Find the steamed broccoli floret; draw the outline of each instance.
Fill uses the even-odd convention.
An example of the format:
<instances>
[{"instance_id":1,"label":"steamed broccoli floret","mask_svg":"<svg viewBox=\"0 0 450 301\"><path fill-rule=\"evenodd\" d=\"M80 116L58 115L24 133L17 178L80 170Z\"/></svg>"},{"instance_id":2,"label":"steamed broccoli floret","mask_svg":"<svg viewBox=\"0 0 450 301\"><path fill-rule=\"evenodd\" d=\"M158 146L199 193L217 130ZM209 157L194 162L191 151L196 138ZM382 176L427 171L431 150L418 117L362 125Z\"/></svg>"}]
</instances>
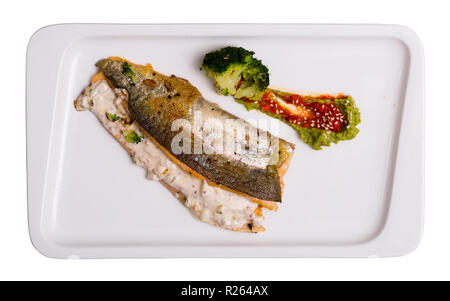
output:
<instances>
[{"instance_id":1,"label":"steamed broccoli floret","mask_svg":"<svg viewBox=\"0 0 450 301\"><path fill-rule=\"evenodd\" d=\"M219 93L223 95L231 95L238 98L260 99L265 90L269 84L269 77L268 68L259 60L253 57L254 52L245 49L241 47L226 47L219 50L208 53L205 57L202 64L201 69L205 69L207 76L213 78Z\"/></svg>"},{"instance_id":2,"label":"steamed broccoli floret","mask_svg":"<svg viewBox=\"0 0 450 301\"><path fill-rule=\"evenodd\" d=\"M241 64L237 64L233 65L230 65L226 71L219 73L206 69L206 75L214 79L215 84L218 89L219 94L226 95L232 95L236 94L236 89L240 80L245 69L245 65Z\"/></svg>"}]
</instances>

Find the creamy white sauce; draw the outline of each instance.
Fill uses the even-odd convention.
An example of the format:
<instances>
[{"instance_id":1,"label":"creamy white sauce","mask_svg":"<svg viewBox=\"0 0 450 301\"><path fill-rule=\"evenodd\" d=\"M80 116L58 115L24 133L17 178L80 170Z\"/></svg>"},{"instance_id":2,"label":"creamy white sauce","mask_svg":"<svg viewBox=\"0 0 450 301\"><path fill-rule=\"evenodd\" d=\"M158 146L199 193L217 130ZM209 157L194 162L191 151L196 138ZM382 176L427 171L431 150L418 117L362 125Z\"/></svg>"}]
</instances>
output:
<instances>
[{"instance_id":1,"label":"creamy white sauce","mask_svg":"<svg viewBox=\"0 0 450 301\"><path fill-rule=\"evenodd\" d=\"M132 121L125 105L127 95L125 90L111 88L106 81L97 81L85 89L75 102L75 109L80 110L91 110L105 127L124 147L131 155L136 164L146 169L148 179L163 181L187 198L184 203L194 217L209 224L231 230L237 230L249 224L255 227L262 227L263 216L256 216L254 212L258 205L247 198L221 188L209 185L206 181L191 176L175 163L147 136L140 130L136 122ZM139 135L145 138L138 144L127 142L124 133L134 131ZM114 114L122 118L114 122L107 118L107 113Z\"/></svg>"}]
</instances>

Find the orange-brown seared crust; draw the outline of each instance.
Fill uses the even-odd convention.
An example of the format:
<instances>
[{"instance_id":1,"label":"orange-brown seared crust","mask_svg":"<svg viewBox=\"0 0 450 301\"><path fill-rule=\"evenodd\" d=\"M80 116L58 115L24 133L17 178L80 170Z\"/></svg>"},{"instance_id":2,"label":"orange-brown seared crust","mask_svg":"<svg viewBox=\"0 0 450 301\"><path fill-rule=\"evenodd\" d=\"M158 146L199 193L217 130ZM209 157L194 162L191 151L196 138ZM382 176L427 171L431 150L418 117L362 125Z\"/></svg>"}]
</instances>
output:
<instances>
[{"instance_id":1,"label":"orange-brown seared crust","mask_svg":"<svg viewBox=\"0 0 450 301\"><path fill-rule=\"evenodd\" d=\"M246 225L236 231L240 232L244 232L253 233L264 232L266 229L264 227L260 226L252 226Z\"/></svg>"},{"instance_id":2,"label":"orange-brown seared crust","mask_svg":"<svg viewBox=\"0 0 450 301\"><path fill-rule=\"evenodd\" d=\"M95 74L91 80L92 83L98 82L99 81L104 80L108 81L109 84L112 88L112 86L106 78L103 72L98 72L96 75Z\"/></svg>"}]
</instances>

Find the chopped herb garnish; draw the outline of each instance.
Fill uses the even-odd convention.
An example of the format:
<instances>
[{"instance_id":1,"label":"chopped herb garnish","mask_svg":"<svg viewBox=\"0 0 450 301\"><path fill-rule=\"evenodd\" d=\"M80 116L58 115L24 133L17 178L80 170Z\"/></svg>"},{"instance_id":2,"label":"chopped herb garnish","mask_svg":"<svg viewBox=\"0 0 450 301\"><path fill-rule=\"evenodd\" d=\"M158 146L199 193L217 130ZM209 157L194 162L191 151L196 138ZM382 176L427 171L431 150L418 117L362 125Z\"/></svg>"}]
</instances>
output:
<instances>
[{"instance_id":1,"label":"chopped herb garnish","mask_svg":"<svg viewBox=\"0 0 450 301\"><path fill-rule=\"evenodd\" d=\"M135 85L135 73L131 66L128 62L124 62L122 68L123 68L122 73L123 74L126 76L128 81L131 85Z\"/></svg>"},{"instance_id":2,"label":"chopped herb garnish","mask_svg":"<svg viewBox=\"0 0 450 301\"><path fill-rule=\"evenodd\" d=\"M108 120L112 122L114 122L120 119L120 117L118 115L106 112L105 114Z\"/></svg>"},{"instance_id":3,"label":"chopped herb garnish","mask_svg":"<svg viewBox=\"0 0 450 301\"><path fill-rule=\"evenodd\" d=\"M137 144L141 142L144 138L145 137L141 136L134 131L124 131L124 133L123 133L125 137L127 142L132 143L133 143Z\"/></svg>"}]
</instances>

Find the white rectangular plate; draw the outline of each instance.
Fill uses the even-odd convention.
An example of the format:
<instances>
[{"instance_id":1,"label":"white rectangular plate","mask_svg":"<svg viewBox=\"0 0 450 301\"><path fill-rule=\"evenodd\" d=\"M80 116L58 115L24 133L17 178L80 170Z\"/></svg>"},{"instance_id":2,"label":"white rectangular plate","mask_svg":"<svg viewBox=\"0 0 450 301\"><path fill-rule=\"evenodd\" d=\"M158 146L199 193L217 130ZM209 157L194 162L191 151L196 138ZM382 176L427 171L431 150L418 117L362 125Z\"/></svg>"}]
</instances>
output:
<instances>
[{"instance_id":1,"label":"white rectangular plate","mask_svg":"<svg viewBox=\"0 0 450 301\"><path fill-rule=\"evenodd\" d=\"M423 207L424 59L421 43L413 32L401 26L381 25L263 25L259 24L147 25L67 24L46 27L36 32L30 40L27 55L27 148L29 229L33 244L43 255L58 258L179 257L357 257L398 256L412 251L420 241L423 222ZM193 219L188 212L160 183L146 180L143 170L132 163L128 155L89 112L75 112L73 102L96 71L94 64L100 59L110 56L121 56L139 64L151 63L157 71L186 78L209 100L243 119L268 117L255 111L248 112L230 98L217 95L211 82L199 69L204 53L228 45L241 46L254 51L270 69L272 84L311 93L344 93L353 96L361 112L360 134L353 140L342 142L320 151L315 151L301 141L295 131L284 123L279 125L279 135L297 145L293 160L286 176L283 202L276 214L266 214L266 232L257 234L237 233L219 229Z\"/></svg>"}]
</instances>

